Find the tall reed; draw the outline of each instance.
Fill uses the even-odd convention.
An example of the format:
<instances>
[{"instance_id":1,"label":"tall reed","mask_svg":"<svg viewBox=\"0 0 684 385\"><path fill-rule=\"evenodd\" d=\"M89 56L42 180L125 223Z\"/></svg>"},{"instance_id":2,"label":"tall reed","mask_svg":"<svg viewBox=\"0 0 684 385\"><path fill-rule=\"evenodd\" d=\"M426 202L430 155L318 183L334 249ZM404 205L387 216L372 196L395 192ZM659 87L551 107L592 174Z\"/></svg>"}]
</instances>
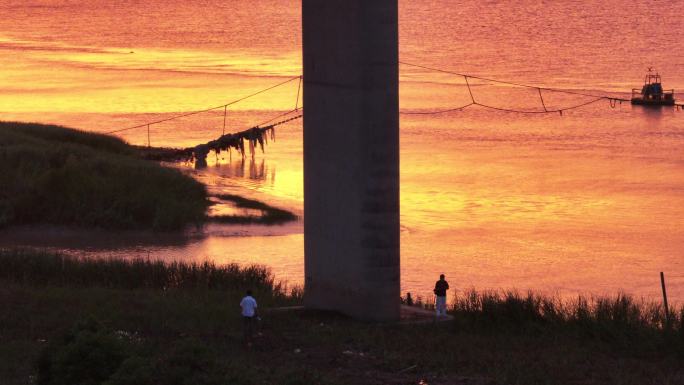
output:
<instances>
[{"instance_id":1,"label":"tall reed","mask_svg":"<svg viewBox=\"0 0 684 385\"><path fill-rule=\"evenodd\" d=\"M649 335L655 333L665 332L667 336L679 333L684 343L684 305L678 310L671 309L670 317L673 321L669 327L666 321L666 316L662 305L656 302L635 299L623 293L619 293L614 297L591 297L579 296L574 299L562 299L558 297L546 296L532 292L521 294L516 291L479 291L472 289L461 295L457 295L452 306L452 312L459 327L486 330L499 330L503 328L525 332L537 332L544 329L558 329L573 330L603 338L628 340L637 335Z\"/></svg>"},{"instance_id":2,"label":"tall reed","mask_svg":"<svg viewBox=\"0 0 684 385\"><path fill-rule=\"evenodd\" d=\"M111 288L134 289L186 290L190 289L219 290L243 290L250 289L264 293L272 293L274 297L301 296L301 290L295 289L289 293L285 284L275 281L274 277L267 267L256 265L242 267L236 264L217 265L213 262L166 262L157 260L80 258L51 252L27 249L0 249L0 278L22 284L88 287L93 286Z\"/></svg>"}]
</instances>

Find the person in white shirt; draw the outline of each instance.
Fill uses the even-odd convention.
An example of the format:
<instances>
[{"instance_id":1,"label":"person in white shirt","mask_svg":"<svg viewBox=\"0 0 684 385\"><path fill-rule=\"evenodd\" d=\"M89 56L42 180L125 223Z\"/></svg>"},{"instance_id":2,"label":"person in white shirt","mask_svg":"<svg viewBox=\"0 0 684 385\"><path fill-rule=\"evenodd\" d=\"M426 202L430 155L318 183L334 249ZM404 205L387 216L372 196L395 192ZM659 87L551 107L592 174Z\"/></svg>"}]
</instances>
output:
<instances>
[{"instance_id":1,"label":"person in white shirt","mask_svg":"<svg viewBox=\"0 0 684 385\"><path fill-rule=\"evenodd\" d=\"M252 296L252 291L247 289L246 296L240 301L241 312L244 322L244 338L250 345L253 333L255 319L258 319L257 310L257 304L256 300Z\"/></svg>"}]
</instances>

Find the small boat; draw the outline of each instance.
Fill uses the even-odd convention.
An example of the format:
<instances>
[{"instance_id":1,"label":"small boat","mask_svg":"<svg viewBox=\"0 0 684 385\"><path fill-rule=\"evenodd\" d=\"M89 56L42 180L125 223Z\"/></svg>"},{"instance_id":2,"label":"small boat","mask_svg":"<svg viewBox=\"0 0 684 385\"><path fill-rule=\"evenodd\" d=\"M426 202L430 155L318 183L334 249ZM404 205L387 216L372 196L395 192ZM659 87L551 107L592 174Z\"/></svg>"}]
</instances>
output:
<instances>
[{"instance_id":1,"label":"small boat","mask_svg":"<svg viewBox=\"0 0 684 385\"><path fill-rule=\"evenodd\" d=\"M632 89L632 94L631 103L635 105L656 106L675 106L674 90L663 90L661 83L661 78L658 73L652 74L653 69L649 67L649 72L645 77L644 84L641 90L637 89Z\"/></svg>"}]
</instances>

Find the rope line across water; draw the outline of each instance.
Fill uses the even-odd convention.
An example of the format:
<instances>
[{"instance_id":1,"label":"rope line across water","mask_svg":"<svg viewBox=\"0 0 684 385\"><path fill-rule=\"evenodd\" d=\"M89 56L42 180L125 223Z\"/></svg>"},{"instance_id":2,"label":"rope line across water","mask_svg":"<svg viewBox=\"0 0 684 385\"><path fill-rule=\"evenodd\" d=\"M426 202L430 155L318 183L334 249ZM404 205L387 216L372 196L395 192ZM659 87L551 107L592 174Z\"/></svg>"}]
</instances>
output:
<instances>
[{"instance_id":1,"label":"rope line across water","mask_svg":"<svg viewBox=\"0 0 684 385\"><path fill-rule=\"evenodd\" d=\"M472 106L478 106L488 109L505 112L525 114L541 114L558 113L562 115L564 111L580 108L604 100L608 100L611 108L615 108L618 102L626 102L631 100L621 98L575 91L530 85L514 82L499 80L456 72L402 61L397 64L463 77L471 102L462 106L436 111L409 111L399 112L403 115L433 115L465 110ZM542 110L528 110L498 107L481 103L476 101L469 79L474 79L489 82L533 89L537 90ZM297 93L293 109L280 114L255 126L260 127L290 114L304 110L299 105L300 97L302 93L303 76L299 75L230 102L200 110L188 112L162 119L107 132L104 134L112 134L143 127L147 127L148 147L150 143L150 126L156 124L220 109L223 109L223 122L222 135L225 135L227 115L227 107L271 90L291 82L298 80ZM592 98L592 100L575 105L553 109L548 108L542 91L555 92ZM271 125L275 126L303 117L301 115L283 120ZM674 105L677 109L683 108L684 104L678 103Z\"/></svg>"},{"instance_id":2,"label":"rope line across water","mask_svg":"<svg viewBox=\"0 0 684 385\"><path fill-rule=\"evenodd\" d=\"M615 97L603 95L598 95L581 92L545 87L535 86L531 85L493 79L456 72L402 61L399 61L399 64L457 76L463 77L471 100L471 103L458 107L437 111L413 112L401 112L401 114L410 115L428 115L441 114L456 111L460 111L473 105L498 111L525 114L538 114L559 113L562 115L564 111L580 108L597 102L603 100L608 100L611 108L615 108L618 102L629 102L629 99ZM533 110L512 109L487 105L476 101L468 78L484 81L527 88L533 89L537 90L542 109L537 111ZM547 91L567 94L594 98L586 102L571 106L554 109L548 109L542 91ZM684 106L683 104L674 104L678 110Z\"/></svg>"},{"instance_id":3,"label":"rope line across water","mask_svg":"<svg viewBox=\"0 0 684 385\"><path fill-rule=\"evenodd\" d=\"M221 105L177 115L167 118L149 122L121 129L105 132L105 134L110 134L117 133L154 124L165 122L181 118L211 111L229 106L240 102L263 93L281 86L301 78L301 76L296 76L282 82L258 91L251 94Z\"/></svg>"}]
</instances>

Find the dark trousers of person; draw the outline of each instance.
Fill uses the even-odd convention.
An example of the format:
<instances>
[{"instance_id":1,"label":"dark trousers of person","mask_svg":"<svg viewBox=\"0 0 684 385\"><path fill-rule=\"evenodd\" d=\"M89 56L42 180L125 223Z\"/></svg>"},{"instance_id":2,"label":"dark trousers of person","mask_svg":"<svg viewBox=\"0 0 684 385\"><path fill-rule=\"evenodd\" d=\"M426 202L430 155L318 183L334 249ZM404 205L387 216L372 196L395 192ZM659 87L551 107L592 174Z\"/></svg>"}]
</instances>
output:
<instances>
[{"instance_id":1,"label":"dark trousers of person","mask_svg":"<svg viewBox=\"0 0 684 385\"><path fill-rule=\"evenodd\" d=\"M255 322L254 317L244 316L243 317L243 323L244 339L248 341L251 341L253 337L254 326Z\"/></svg>"}]
</instances>

